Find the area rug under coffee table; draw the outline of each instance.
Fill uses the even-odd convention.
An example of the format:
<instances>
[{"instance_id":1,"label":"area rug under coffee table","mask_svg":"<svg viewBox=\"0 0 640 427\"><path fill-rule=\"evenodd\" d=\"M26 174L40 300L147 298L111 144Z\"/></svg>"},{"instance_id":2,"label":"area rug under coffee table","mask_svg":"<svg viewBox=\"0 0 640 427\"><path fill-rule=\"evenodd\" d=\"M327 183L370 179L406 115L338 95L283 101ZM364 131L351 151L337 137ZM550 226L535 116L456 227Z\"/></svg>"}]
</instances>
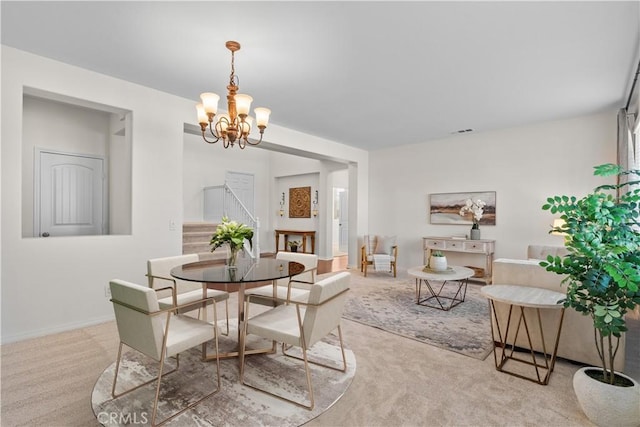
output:
<instances>
[{"instance_id":1,"label":"area rug under coffee table","mask_svg":"<svg viewBox=\"0 0 640 427\"><path fill-rule=\"evenodd\" d=\"M490 319L487 300L480 295L480 285L469 282L465 301L449 311L444 311L416 304L414 278L404 278L364 277L353 273L347 305L343 317L366 325L478 359L483 361L493 349L490 328ZM451 289L455 291L453 284ZM447 292L446 287L443 294Z\"/></svg>"},{"instance_id":2,"label":"area rug under coffee table","mask_svg":"<svg viewBox=\"0 0 640 427\"><path fill-rule=\"evenodd\" d=\"M167 423L167 426L298 426L318 416L336 402L345 392L353 380L356 369L356 360L352 351L345 349L348 364L346 373L311 365L313 387L315 398L315 408L311 411L239 384L238 362L236 358L221 360L221 391ZM114 363L105 370L96 383L91 397L93 410L99 423L110 426L131 425L150 425L153 399L155 392L155 382L116 399L111 399L111 390L115 368ZM215 362L202 362L200 348L195 348L181 354L179 370L164 377L158 413L158 421L176 411L179 406L207 393L215 388ZM285 357L278 348L277 354L248 356L245 379L252 384L267 382L277 391L295 399L306 399L306 380L303 363L297 360ZM158 364L134 351L129 351L123 357L118 382L118 391L124 390L153 378L156 374ZM336 338L330 336L312 347L309 353L311 360L318 360L340 367L341 357ZM220 343L222 348L235 345L235 331L231 330L230 337L221 336ZM175 359L171 359L165 369L169 371L175 367Z\"/></svg>"}]
</instances>

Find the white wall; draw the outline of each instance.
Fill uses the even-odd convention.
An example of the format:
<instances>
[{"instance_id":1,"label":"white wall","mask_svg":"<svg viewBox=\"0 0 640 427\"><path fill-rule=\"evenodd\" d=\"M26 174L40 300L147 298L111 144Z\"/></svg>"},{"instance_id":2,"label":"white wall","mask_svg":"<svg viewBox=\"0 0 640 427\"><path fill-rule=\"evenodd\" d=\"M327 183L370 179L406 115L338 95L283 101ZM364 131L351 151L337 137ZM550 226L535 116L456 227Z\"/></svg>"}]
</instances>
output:
<instances>
[{"instance_id":1,"label":"white wall","mask_svg":"<svg viewBox=\"0 0 640 427\"><path fill-rule=\"evenodd\" d=\"M203 221L203 196L202 191L204 187L224 184L227 172L253 173L255 180L254 205L258 208L263 207L268 200L266 195L269 190L270 166L270 153L257 147L248 147L243 150L237 147L224 149L220 143L211 145L204 142L199 135L184 134L184 156L183 161L184 171L183 196L185 221ZM255 212L263 221L268 212L259 212Z\"/></svg>"},{"instance_id":2,"label":"white wall","mask_svg":"<svg viewBox=\"0 0 640 427\"><path fill-rule=\"evenodd\" d=\"M194 100L185 99L7 47L2 45L1 100L1 185L2 203L0 236L1 242L1 331L3 343L87 325L112 318L112 308L104 291L110 279L117 278L145 284L146 259L181 253L181 227L170 230L169 223L183 223L183 167L184 123L195 124ZM131 235L66 237L51 239L26 239L21 236L22 223L21 210L23 91L24 86L132 111L132 185L131 189L132 225ZM267 130L268 140L282 146L340 158L358 165L357 180L365 183L368 169L368 152L307 135L271 124ZM358 202L366 205L368 193L358 194ZM215 147L210 156L219 154L220 147ZM362 218L362 227L366 226L367 218Z\"/></svg>"},{"instance_id":3,"label":"white wall","mask_svg":"<svg viewBox=\"0 0 640 427\"><path fill-rule=\"evenodd\" d=\"M606 113L491 132L481 132L447 138L426 143L372 152L370 157L369 230L371 234L397 235L400 253L398 265L403 268L423 263L422 236L449 236L455 234L468 234L470 226L454 225L434 225L429 223L428 206L429 193L479 191L497 191L497 226L481 226L482 238L496 239L496 257L525 258L528 244L562 245L561 237L548 235L553 216L541 208L547 197L563 194L581 196L604 181L592 176L593 166L616 161L616 111Z\"/></svg>"}]
</instances>

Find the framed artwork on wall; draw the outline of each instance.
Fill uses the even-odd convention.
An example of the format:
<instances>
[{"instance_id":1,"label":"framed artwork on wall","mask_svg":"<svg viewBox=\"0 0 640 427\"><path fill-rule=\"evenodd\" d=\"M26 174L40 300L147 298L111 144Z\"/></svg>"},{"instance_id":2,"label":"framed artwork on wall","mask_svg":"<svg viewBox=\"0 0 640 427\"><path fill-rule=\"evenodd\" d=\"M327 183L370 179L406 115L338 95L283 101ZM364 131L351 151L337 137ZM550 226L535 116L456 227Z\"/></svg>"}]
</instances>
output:
<instances>
[{"instance_id":1,"label":"framed artwork on wall","mask_svg":"<svg viewBox=\"0 0 640 427\"><path fill-rule=\"evenodd\" d=\"M305 187L289 188L289 218L311 218L311 187Z\"/></svg>"},{"instance_id":2,"label":"framed artwork on wall","mask_svg":"<svg viewBox=\"0 0 640 427\"><path fill-rule=\"evenodd\" d=\"M469 225L473 224L470 213L462 217L459 212L469 198L473 201L480 200L486 203L483 209L483 215L479 223L481 225L496 225L496 191L486 191L484 192L437 193L429 195L429 215L431 224L449 224Z\"/></svg>"}]
</instances>

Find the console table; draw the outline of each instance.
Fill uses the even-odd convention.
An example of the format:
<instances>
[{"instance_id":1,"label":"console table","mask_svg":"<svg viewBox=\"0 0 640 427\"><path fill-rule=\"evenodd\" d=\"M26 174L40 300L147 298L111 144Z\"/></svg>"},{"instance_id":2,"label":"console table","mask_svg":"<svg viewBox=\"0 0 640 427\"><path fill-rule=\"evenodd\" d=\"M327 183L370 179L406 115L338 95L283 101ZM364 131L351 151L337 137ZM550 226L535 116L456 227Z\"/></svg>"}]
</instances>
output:
<instances>
[{"instance_id":1,"label":"console table","mask_svg":"<svg viewBox=\"0 0 640 427\"><path fill-rule=\"evenodd\" d=\"M481 255L485 258L485 273L484 277L475 277L469 279L471 280L480 280L490 285L491 281L493 255L495 251L495 240L477 240L457 239L449 237L423 237L424 263L427 264L432 250L436 250Z\"/></svg>"},{"instance_id":2,"label":"console table","mask_svg":"<svg viewBox=\"0 0 640 427\"><path fill-rule=\"evenodd\" d=\"M302 253L308 253L315 254L315 237L316 231L286 230L275 230L276 254L279 250L279 238L281 234L284 235L284 251L287 251L289 236L302 236ZM307 237L310 237L311 243L311 248L310 252L307 252L306 245L307 241Z\"/></svg>"}]
</instances>

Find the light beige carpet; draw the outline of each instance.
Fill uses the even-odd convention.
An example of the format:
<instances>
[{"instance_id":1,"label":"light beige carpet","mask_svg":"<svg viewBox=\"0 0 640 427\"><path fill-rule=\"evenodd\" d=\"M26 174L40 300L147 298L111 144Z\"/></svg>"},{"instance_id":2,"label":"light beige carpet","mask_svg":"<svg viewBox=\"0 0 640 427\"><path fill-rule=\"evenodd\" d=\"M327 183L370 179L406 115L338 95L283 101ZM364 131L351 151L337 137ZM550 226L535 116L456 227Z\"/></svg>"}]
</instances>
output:
<instances>
[{"instance_id":1,"label":"light beige carpet","mask_svg":"<svg viewBox=\"0 0 640 427\"><path fill-rule=\"evenodd\" d=\"M548 385L542 386L495 371L493 355L481 361L350 321L346 320L342 323L345 339L357 360L357 374L344 396L329 409L305 425L313 426L592 426L581 412L572 390L571 379L578 367L565 361L559 361ZM103 324L7 345L1 346L1 401L0 426L98 426L90 401L94 384L106 367L114 362L117 352L117 333L114 321ZM366 286L368 281L353 269L352 286Z\"/></svg>"}]
</instances>

